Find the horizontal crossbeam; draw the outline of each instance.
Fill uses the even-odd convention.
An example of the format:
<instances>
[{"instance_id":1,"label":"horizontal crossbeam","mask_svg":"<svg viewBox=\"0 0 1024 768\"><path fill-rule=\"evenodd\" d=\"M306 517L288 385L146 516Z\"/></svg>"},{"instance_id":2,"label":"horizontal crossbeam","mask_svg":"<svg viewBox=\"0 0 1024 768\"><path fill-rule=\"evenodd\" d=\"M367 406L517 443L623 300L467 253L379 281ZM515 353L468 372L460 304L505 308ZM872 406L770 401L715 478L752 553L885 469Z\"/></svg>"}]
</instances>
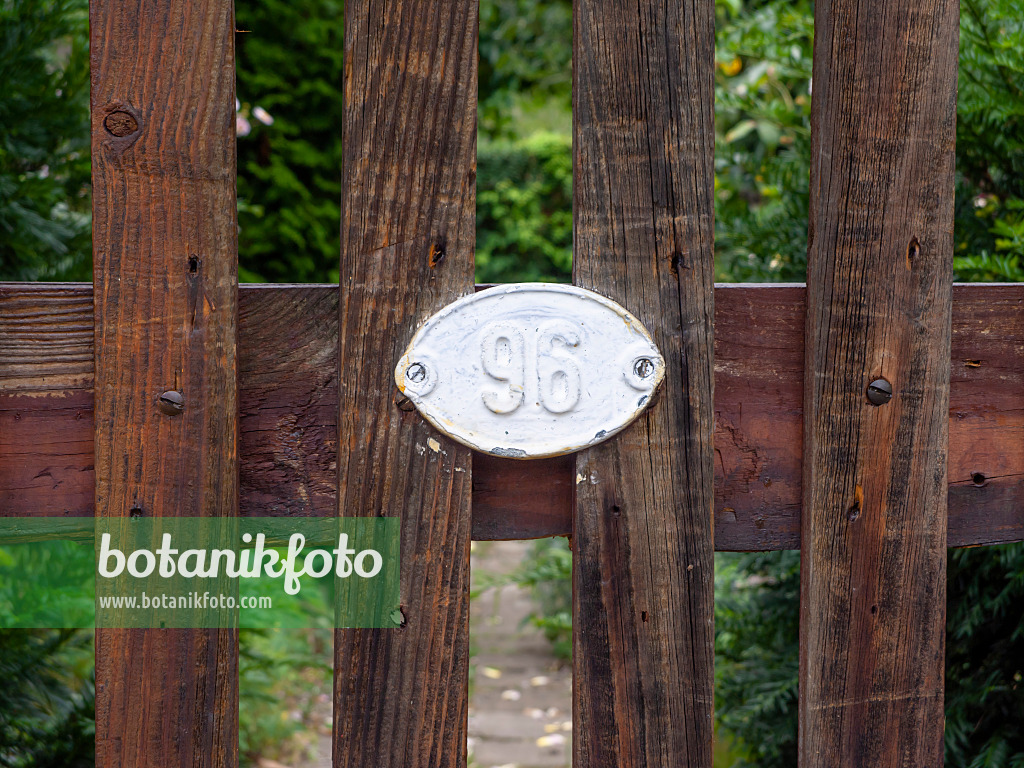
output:
<instances>
[{"instance_id":1,"label":"horizontal crossbeam","mask_svg":"<svg viewBox=\"0 0 1024 768\"><path fill-rule=\"evenodd\" d=\"M798 285L718 285L715 292L715 547L720 551L799 549L800 535L804 288ZM336 514L337 351L337 286L252 286L240 288L239 371L241 514L251 516ZM93 302L90 284L0 283L0 509L5 516L91 515L93 510ZM965 546L1024 540L1024 285L974 285L954 287L949 455L949 546ZM572 457L522 462L475 454L473 472L473 536L479 540L529 538L570 534L574 474Z\"/></svg>"}]
</instances>

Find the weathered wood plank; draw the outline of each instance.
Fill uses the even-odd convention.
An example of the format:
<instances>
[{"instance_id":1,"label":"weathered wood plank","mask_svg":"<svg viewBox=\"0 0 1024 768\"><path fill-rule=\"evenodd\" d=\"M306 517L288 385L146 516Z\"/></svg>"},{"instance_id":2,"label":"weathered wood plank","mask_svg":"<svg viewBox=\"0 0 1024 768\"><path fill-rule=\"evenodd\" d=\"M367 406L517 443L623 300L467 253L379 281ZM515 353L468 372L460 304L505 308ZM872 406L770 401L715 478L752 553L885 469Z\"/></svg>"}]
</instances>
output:
<instances>
[{"instance_id":1,"label":"weathered wood plank","mask_svg":"<svg viewBox=\"0 0 1024 768\"><path fill-rule=\"evenodd\" d=\"M574 4L573 148L574 152L574 283L609 296L636 314L652 333L667 363L666 382L648 410L615 439L577 454L573 540L573 765L582 768L622 766L711 766L713 729L713 353L713 129L714 3L708 0L626 6L607 0L581 0Z\"/></svg>"},{"instance_id":2,"label":"weathered wood plank","mask_svg":"<svg viewBox=\"0 0 1024 768\"><path fill-rule=\"evenodd\" d=\"M941 766L943 758L943 690L946 580L947 456L949 418L953 204L958 18L957 0L828 0L816 4L807 318L801 592L799 753L801 768L845 766ZM870 382L882 378L891 383L892 401L873 406L865 394Z\"/></svg>"},{"instance_id":3,"label":"weathered wood plank","mask_svg":"<svg viewBox=\"0 0 1024 768\"><path fill-rule=\"evenodd\" d=\"M446 767L465 765L468 704L469 549L471 530L471 451L436 433L417 413L398 409L392 370L418 323L454 299L472 292L474 272L478 6L476 0L371 0L346 4L344 149L340 305L339 513L343 516L396 516L401 518L401 592L403 624L399 629L338 631L335 646L334 766L367 768Z\"/></svg>"},{"instance_id":4,"label":"weathered wood plank","mask_svg":"<svg viewBox=\"0 0 1024 768\"><path fill-rule=\"evenodd\" d=\"M238 513L236 358L237 283L235 173L233 10L232 0L159 0L142 4L93 0L90 10L92 89L92 146L95 357L95 514L126 517L133 508L146 516L226 516ZM96 759L101 768L148 766L223 768L237 764L237 634L231 630L152 630L98 630L96 640ZM169 389L184 396L184 412L171 417L158 409L158 397Z\"/></svg>"},{"instance_id":5,"label":"weathered wood plank","mask_svg":"<svg viewBox=\"0 0 1024 768\"><path fill-rule=\"evenodd\" d=\"M715 300L716 495L715 544L719 551L800 548L804 286L718 285ZM241 286L238 352L242 515L331 515L336 507L337 399L336 362L338 311L336 286L253 286ZM0 284L0 515L91 515L93 510L92 363L92 288L84 285ZM949 470L949 547L996 543L1024 539L1024 285L958 285L954 288ZM473 455L473 537L478 540L569 535L575 459L571 456L535 462L521 462Z\"/></svg>"}]
</instances>

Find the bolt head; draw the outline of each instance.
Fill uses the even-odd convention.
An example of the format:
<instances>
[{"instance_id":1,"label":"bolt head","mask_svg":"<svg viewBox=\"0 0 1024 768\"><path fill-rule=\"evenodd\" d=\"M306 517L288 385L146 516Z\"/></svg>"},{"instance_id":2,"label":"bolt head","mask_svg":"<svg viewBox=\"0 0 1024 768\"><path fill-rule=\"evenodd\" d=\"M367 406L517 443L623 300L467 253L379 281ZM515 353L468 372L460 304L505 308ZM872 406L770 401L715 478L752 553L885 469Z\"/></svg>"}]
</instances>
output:
<instances>
[{"instance_id":1,"label":"bolt head","mask_svg":"<svg viewBox=\"0 0 1024 768\"><path fill-rule=\"evenodd\" d=\"M884 405L890 401L893 393L891 384L885 379L880 378L871 382L868 387L866 393L868 401L873 405L878 406Z\"/></svg>"},{"instance_id":2,"label":"bolt head","mask_svg":"<svg viewBox=\"0 0 1024 768\"><path fill-rule=\"evenodd\" d=\"M633 368L634 373L639 379L643 380L652 376L655 371L655 364L650 358L642 357L635 361Z\"/></svg>"},{"instance_id":3,"label":"bolt head","mask_svg":"<svg viewBox=\"0 0 1024 768\"><path fill-rule=\"evenodd\" d=\"M161 394L158 400L158 406L164 414L173 416L178 415L184 411L184 399L180 392L173 391L167 391Z\"/></svg>"},{"instance_id":4,"label":"bolt head","mask_svg":"<svg viewBox=\"0 0 1024 768\"><path fill-rule=\"evenodd\" d=\"M426 379L427 373L425 366L422 363L414 362L408 368L406 372L406 376L412 383L421 383Z\"/></svg>"}]
</instances>

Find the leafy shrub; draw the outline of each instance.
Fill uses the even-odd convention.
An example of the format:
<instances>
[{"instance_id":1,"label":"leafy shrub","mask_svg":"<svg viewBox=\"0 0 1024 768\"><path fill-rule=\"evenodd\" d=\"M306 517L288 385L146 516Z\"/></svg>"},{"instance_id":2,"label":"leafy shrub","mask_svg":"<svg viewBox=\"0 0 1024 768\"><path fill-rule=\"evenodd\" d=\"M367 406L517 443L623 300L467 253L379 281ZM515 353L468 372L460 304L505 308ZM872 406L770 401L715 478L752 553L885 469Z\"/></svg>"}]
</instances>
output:
<instances>
[{"instance_id":1,"label":"leafy shrub","mask_svg":"<svg viewBox=\"0 0 1024 768\"><path fill-rule=\"evenodd\" d=\"M89 178L89 85L87 0L3 0L0 4L0 130L0 278L20 280L48 280L89 279L91 260Z\"/></svg>"},{"instance_id":2,"label":"leafy shrub","mask_svg":"<svg viewBox=\"0 0 1024 768\"><path fill-rule=\"evenodd\" d=\"M735 766L793 766L797 764L797 718L799 603L799 552L719 553L716 557L715 595L715 686L717 722L724 730L738 738L732 749L742 757Z\"/></svg>"},{"instance_id":3,"label":"leafy shrub","mask_svg":"<svg viewBox=\"0 0 1024 768\"><path fill-rule=\"evenodd\" d=\"M337 282L339 265L343 94L343 2L339 0L240 0L236 3L237 45L237 87L242 125L238 141L239 251L240 277L245 280L277 282Z\"/></svg>"},{"instance_id":4,"label":"leafy shrub","mask_svg":"<svg viewBox=\"0 0 1024 768\"><path fill-rule=\"evenodd\" d=\"M973 768L1021 768L1024 764L1024 543L994 547L952 550L948 560L948 598L946 664L946 765Z\"/></svg>"},{"instance_id":5,"label":"leafy shrub","mask_svg":"<svg viewBox=\"0 0 1024 768\"><path fill-rule=\"evenodd\" d=\"M956 269L958 279L976 281L1024 281L1024 99L1024 24L1017 4L1006 0L962 0L957 138Z\"/></svg>"},{"instance_id":6,"label":"leafy shrub","mask_svg":"<svg viewBox=\"0 0 1024 768\"><path fill-rule=\"evenodd\" d=\"M716 48L716 154L715 158L716 254L716 279L723 281L804 281L806 267L810 142L810 84L813 30L813 6L810 0L780 0L744 3L737 1L718 5L719 23Z\"/></svg>"},{"instance_id":7,"label":"leafy shrub","mask_svg":"<svg viewBox=\"0 0 1024 768\"><path fill-rule=\"evenodd\" d=\"M514 139L546 128L569 134L571 122L571 70L572 0L480 0L479 76L479 130L482 137L492 139Z\"/></svg>"},{"instance_id":8,"label":"leafy shrub","mask_svg":"<svg viewBox=\"0 0 1024 768\"><path fill-rule=\"evenodd\" d=\"M311 629L243 630L239 633L240 656L239 745L241 768L258 767L261 758L276 759L288 765L315 754L316 738L329 732L333 679L333 631L328 628Z\"/></svg>"},{"instance_id":9,"label":"leafy shrub","mask_svg":"<svg viewBox=\"0 0 1024 768\"><path fill-rule=\"evenodd\" d=\"M477 183L477 277L480 282L505 282L549 280L568 281L571 275L572 247L572 160L570 139L566 136L548 133L540 133L517 141L484 142L479 145Z\"/></svg>"},{"instance_id":10,"label":"leafy shrub","mask_svg":"<svg viewBox=\"0 0 1024 768\"><path fill-rule=\"evenodd\" d=\"M530 622L542 630L545 636L551 643L556 657L564 660L572 657L572 555L566 538L550 538L536 541L530 553L521 566L511 577L511 581L529 590L537 608L529 617Z\"/></svg>"},{"instance_id":11,"label":"leafy shrub","mask_svg":"<svg viewBox=\"0 0 1024 768\"><path fill-rule=\"evenodd\" d=\"M4 768L91 768L94 763L94 722L95 696L92 675L92 632L77 630L0 630L0 679L4 680L0 688L0 765Z\"/></svg>"}]
</instances>

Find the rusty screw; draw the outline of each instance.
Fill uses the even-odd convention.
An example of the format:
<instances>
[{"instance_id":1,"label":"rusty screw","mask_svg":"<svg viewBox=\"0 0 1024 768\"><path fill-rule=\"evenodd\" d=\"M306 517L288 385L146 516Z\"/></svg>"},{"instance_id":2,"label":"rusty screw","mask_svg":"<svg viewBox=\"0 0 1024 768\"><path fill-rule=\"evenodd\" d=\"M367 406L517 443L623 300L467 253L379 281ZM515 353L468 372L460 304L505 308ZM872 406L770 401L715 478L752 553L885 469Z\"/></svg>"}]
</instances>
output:
<instances>
[{"instance_id":1,"label":"rusty screw","mask_svg":"<svg viewBox=\"0 0 1024 768\"><path fill-rule=\"evenodd\" d=\"M648 378L654 374L655 366L652 360L646 357L641 357L635 361L633 368L633 372L639 379L643 380Z\"/></svg>"},{"instance_id":2,"label":"rusty screw","mask_svg":"<svg viewBox=\"0 0 1024 768\"><path fill-rule=\"evenodd\" d=\"M184 399L181 392L173 391L167 391L161 394L158 400L158 405L160 409L164 414L172 416L178 415L184 411Z\"/></svg>"},{"instance_id":3,"label":"rusty screw","mask_svg":"<svg viewBox=\"0 0 1024 768\"><path fill-rule=\"evenodd\" d=\"M871 382L868 387L866 392L868 401L875 406L880 406L889 402L892 397L892 386L887 380L880 378Z\"/></svg>"},{"instance_id":4,"label":"rusty screw","mask_svg":"<svg viewBox=\"0 0 1024 768\"><path fill-rule=\"evenodd\" d=\"M119 110L109 113L104 120L104 128L112 135L119 138L123 138L129 136L138 130L138 123L135 117L126 111Z\"/></svg>"}]
</instances>

